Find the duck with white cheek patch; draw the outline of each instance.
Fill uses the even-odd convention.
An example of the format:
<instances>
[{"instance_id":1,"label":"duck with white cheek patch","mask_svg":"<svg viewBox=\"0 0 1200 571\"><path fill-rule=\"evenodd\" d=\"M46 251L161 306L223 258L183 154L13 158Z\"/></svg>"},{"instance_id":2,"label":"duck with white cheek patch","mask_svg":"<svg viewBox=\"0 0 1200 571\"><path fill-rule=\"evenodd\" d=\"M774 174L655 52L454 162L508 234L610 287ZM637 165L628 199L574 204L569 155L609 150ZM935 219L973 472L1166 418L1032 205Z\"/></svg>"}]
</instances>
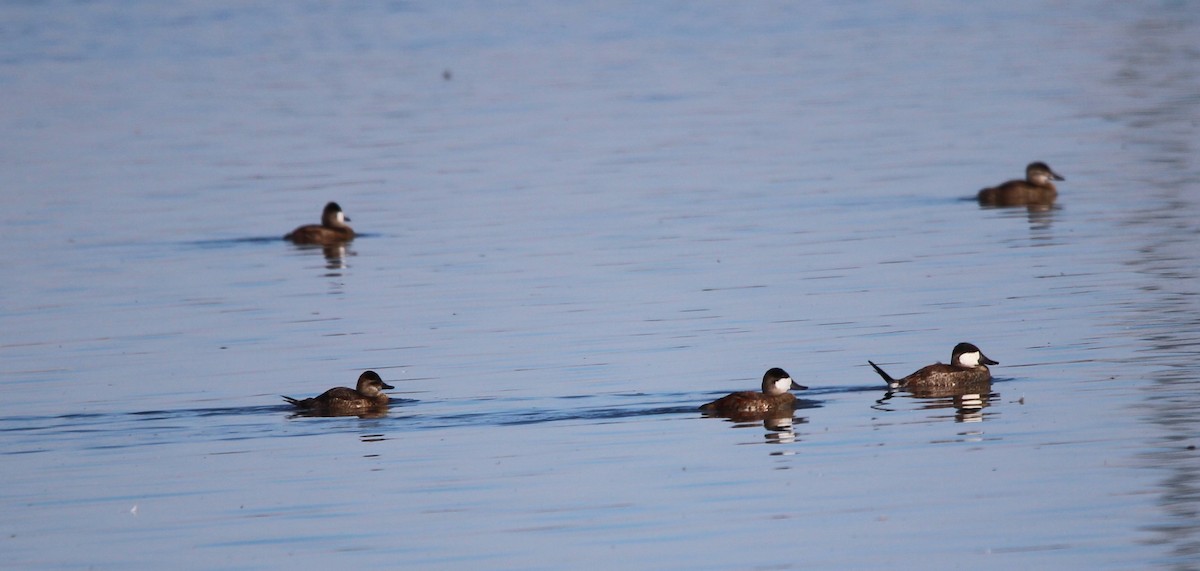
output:
<instances>
[{"instance_id":1,"label":"duck with white cheek patch","mask_svg":"<svg viewBox=\"0 0 1200 571\"><path fill-rule=\"evenodd\" d=\"M342 243L353 240L356 234L352 228L345 223L351 220L345 216L340 206L335 202L328 202L323 211L320 225L313 224L300 226L283 238L297 244L307 244L326 245Z\"/></svg>"},{"instance_id":2,"label":"duck with white cheek patch","mask_svg":"<svg viewBox=\"0 0 1200 571\"><path fill-rule=\"evenodd\" d=\"M988 365L995 365L1000 363L985 356L978 347L970 343L962 342L953 347L951 364L938 363L926 366L907 376L896 380L871 361L867 361L891 388L929 388L986 383L991 381L991 374Z\"/></svg>"},{"instance_id":3,"label":"duck with white cheek patch","mask_svg":"<svg viewBox=\"0 0 1200 571\"><path fill-rule=\"evenodd\" d=\"M772 368L764 374L762 382L762 392L748 391L735 392L714 401L702 405L699 409L721 415L765 414L791 411L795 405L796 398L789 390L803 390L807 388L794 382L788 373L780 368Z\"/></svg>"}]
</instances>

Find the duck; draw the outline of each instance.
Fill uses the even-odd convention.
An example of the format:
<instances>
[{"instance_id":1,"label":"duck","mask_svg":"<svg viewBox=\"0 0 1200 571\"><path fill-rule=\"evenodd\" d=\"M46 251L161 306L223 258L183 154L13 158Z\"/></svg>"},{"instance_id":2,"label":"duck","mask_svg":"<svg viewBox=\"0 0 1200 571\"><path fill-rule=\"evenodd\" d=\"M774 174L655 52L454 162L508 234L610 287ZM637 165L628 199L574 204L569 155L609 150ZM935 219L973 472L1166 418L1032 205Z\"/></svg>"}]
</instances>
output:
<instances>
[{"instance_id":1,"label":"duck","mask_svg":"<svg viewBox=\"0 0 1200 571\"><path fill-rule=\"evenodd\" d=\"M1062 181L1066 179L1056 173L1046 163L1038 161L1028 164L1026 168L1026 180L1010 180L995 187L983 189L979 191L977 198L981 205L993 206L1047 205L1054 202L1057 196L1057 190L1052 181Z\"/></svg>"},{"instance_id":2,"label":"duck","mask_svg":"<svg viewBox=\"0 0 1200 571\"><path fill-rule=\"evenodd\" d=\"M929 389L989 383L992 378L988 365L1000 364L984 355L978 347L971 343L961 342L954 347L950 364L937 363L926 366L901 379L895 379L870 360L867 361L873 368L887 383L890 388Z\"/></svg>"},{"instance_id":3,"label":"duck","mask_svg":"<svg viewBox=\"0 0 1200 571\"><path fill-rule=\"evenodd\" d=\"M352 228L345 223L351 220L344 215L342 208L335 202L330 202L324 207L320 225L311 224L298 227L283 238L297 244L308 244L327 245L347 242L353 240L356 234Z\"/></svg>"},{"instance_id":4,"label":"duck","mask_svg":"<svg viewBox=\"0 0 1200 571\"><path fill-rule=\"evenodd\" d=\"M782 411L790 411L794 406L796 398L789 390L804 390L808 387L797 384L785 370L776 367L768 370L764 375L762 381L762 392L748 391L735 392L703 405L698 409L722 415L736 415L767 414Z\"/></svg>"},{"instance_id":5,"label":"duck","mask_svg":"<svg viewBox=\"0 0 1200 571\"><path fill-rule=\"evenodd\" d=\"M395 388L384 382L375 371L367 370L359 376L356 388L340 387L331 388L318 396L304 399L297 399L282 395L284 400L302 410L327 415L355 415L386 408L391 398L382 391Z\"/></svg>"}]
</instances>

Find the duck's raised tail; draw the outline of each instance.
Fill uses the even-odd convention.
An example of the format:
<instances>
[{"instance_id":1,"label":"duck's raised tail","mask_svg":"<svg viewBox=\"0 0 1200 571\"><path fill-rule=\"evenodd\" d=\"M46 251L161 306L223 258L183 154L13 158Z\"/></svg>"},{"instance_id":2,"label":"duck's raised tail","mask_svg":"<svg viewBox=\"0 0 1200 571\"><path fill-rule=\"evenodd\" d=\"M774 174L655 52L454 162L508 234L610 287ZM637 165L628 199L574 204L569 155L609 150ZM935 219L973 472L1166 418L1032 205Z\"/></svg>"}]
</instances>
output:
<instances>
[{"instance_id":1,"label":"duck's raised tail","mask_svg":"<svg viewBox=\"0 0 1200 571\"><path fill-rule=\"evenodd\" d=\"M287 396L281 395L282 398L289 403L296 406L303 406L300 400L292 398Z\"/></svg>"},{"instance_id":2,"label":"duck's raised tail","mask_svg":"<svg viewBox=\"0 0 1200 571\"><path fill-rule=\"evenodd\" d=\"M871 361L867 361L879 375L883 378L890 388L894 388L899 387L900 383L883 370L877 365Z\"/></svg>"}]
</instances>

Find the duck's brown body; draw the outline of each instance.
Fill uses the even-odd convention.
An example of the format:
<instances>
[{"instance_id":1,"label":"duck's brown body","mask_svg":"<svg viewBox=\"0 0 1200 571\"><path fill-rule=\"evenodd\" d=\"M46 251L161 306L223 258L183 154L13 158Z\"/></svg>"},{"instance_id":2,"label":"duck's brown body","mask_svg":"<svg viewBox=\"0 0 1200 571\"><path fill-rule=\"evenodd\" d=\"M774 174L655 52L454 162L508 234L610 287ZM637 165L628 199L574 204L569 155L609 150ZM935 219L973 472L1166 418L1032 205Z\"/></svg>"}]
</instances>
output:
<instances>
[{"instance_id":1,"label":"duck's brown body","mask_svg":"<svg viewBox=\"0 0 1200 571\"><path fill-rule=\"evenodd\" d=\"M900 387L917 388L928 388L987 383L991 380L990 371L986 365L981 364L975 367L965 367L940 363L936 363L922 368L907 376L894 382ZM877 372L881 369L876 368Z\"/></svg>"},{"instance_id":2,"label":"duck's brown body","mask_svg":"<svg viewBox=\"0 0 1200 571\"><path fill-rule=\"evenodd\" d=\"M299 400L284 396L284 399L301 409L321 409L335 411L356 411L365 410L387 405L390 401L390 397L384 393L373 396L368 396L355 389L347 387L338 387L327 390L319 396Z\"/></svg>"},{"instance_id":3,"label":"duck's brown body","mask_svg":"<svg viewBox=\"0 0 1200 571\"><path fill-rule=\"evenodd\" d=\"M767 413L794 408L796 397L790 393L775 395L767 395L760 392L750 391L742 391L733 393L701 406L699 409L724 414L736 414L741 415L746 414Z\"/></svg>"},{"instance_id":4,"label":"duck's brown body","mask_svg":"<svg viewBox=\"0 0 1200 571\"><path fill-rule=\"evenodd\" d=\"M984 381L972 381L943 385L913 385L905 387L906 391L914 397L930 399L937 398L961 398L968 395L976 395L977 400L987 401L991 394L992 383L990 379Z\"/></svg>"}]
</instances>

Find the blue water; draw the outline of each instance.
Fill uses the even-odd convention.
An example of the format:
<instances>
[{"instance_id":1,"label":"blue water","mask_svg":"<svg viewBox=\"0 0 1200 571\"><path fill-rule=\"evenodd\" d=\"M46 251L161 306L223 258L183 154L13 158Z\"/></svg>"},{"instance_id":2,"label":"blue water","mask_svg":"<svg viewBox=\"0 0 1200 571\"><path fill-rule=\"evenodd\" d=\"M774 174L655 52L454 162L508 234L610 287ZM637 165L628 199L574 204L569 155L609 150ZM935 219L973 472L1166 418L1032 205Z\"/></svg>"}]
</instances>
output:
<instances>
[{"instance_id":1,"label":"blue water","mask_svg":"<svg viewBox=\"0 0 1200 571\"><path fill-rule=\"evenodd\" d=\"M1193 3L1018 2L1001 5L846 3L338 3L53 2L0 5L0 225L7 229L0 311L0 568L261 569L343 566L434 569L691 569L885 568L1197 569L1200 381L1200 169L1196 163L1200 105L1199 11ZM897 375L948 357L955 342L972 341L998 362L991 394L955 398L887 395L868 358ZM790 424L737 423L701 415L694 407L726 392L751 388L775 365L810 387ZM365 369L380 371L396 401L383 418L298 418L278 395L309 396L352 382ZM1066 176L1053 210L981 209L971 198L977 190L1020 175L1036 159ZM315 223L328 200L339 201L362 236L342 250L296 247L277 238L300 224Z\"/></svg>"}]
</instances>

